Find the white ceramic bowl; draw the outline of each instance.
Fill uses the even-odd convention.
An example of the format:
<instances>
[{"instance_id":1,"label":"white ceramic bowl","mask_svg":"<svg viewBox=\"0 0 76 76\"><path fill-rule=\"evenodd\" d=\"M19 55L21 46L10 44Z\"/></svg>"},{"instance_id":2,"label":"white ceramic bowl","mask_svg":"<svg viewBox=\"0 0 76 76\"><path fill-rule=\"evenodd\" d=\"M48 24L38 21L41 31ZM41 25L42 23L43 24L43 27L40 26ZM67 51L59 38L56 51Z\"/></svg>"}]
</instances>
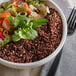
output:
<instances>
[{"instance_id":1,"label":"white ceramic bowl","mask_svg":"<svg viewBox=\"0 0 76 76\"><path fill-rule=\"evenodd\" d=\"M67 36L67 23L64 15L62 11L58 6L58 5L51 0L44 0L42 1L46 1L47 5L52 8L56 9L59 13L62 19L63 25L63 34L61 42L57 49L50 55L47 57L39 61L34 62L30 63L16 63L10 62L0 58L0 63L6 66L13 68L20 69L33 68L43 65L50 61L53 62L53 61L56 56L60 51L63 46ZM1 0L0 3L3 2L7 1L9 0Z\"/></svg>"}]
</instances>

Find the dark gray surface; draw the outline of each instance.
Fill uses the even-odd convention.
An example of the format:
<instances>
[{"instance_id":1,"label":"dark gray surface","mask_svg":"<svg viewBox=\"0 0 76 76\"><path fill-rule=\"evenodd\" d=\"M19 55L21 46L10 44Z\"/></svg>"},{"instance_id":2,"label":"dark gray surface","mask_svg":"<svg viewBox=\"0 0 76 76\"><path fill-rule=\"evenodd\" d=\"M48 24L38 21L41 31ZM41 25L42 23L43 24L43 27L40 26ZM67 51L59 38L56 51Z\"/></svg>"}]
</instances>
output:
<instances>
[{"instance_id":1,"label":"dark gray surface","mask_svg":"<svg viewBox=\"0 0 76 76\"><path fill-rule=\"evenodd\" d=\"M64 46L61 58L60 63L58 67L57 71L55 75L58 76L76 76L76 33L72 36L67 38L67 40L65 46Z\"/></svg>"}]
</instances>

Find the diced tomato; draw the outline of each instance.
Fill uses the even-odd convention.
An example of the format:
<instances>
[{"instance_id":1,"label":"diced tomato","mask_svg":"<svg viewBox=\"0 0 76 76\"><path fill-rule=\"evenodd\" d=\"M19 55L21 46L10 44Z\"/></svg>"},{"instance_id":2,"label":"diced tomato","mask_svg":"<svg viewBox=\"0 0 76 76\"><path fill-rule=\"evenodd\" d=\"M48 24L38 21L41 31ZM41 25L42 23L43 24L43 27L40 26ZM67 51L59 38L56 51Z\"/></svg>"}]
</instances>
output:
<instances>
[{"instance_id":1,"label":"diced tomato","mask_svg":"<svg viewBox=\"0 0 76 76\"><path fill-rule=\"evenodd\" d=\"M4 29L5 29L9 31L10 31L11 28L14 28L14 26L10 26L10 23L8 18L5 18L2 25Z\"/></svg>"},{"instance_id":2,"label":"diced tomato","mask_svg":"<svg viewBox=\"0 0 76 76\"><path fill-rule=\"evenodd\" d=\"M24 6L28 15L30 15L32 11L27 4L28 3L24 3Z\"/></svg>"},{"instance_id":3,"label":"diced tomato","mask_svg":"<svg viewBox=\"0 0 76 76\"><path fill-rule=\"evenodd\" d=\"M10 16L11 15L10 12L5 12L0 14L0 18L5 18Z\"/></svg>"},{"instance_id":4,"label":"diced tomato","mask_svg":"<svg viewBox=\"0 0 76 76\"><path fill-rule=\"evenodd\" d=\"M6 37L4 36L2 31L0 29L0 38L3 39Z\"/></svg>"},{"instance_id":5,"label":"diced tomato","mask_svg":"<svg viewBox=\"0 0 76 76\"><path fill-rule=\"evenodd\" d=\"M2 27L3 19L0 19L0 27Z\"/></svg>"},{"instance_id":6,"label":"diced tomato","mask_svg":"<svg viewBox=\"0 0 76 76\"><path fill-rule=\"evenodd\" d=\"M28 8L28 7L27 3L24 3L24 7L27 8Z\"/></svg>"},{"instance_id":7,"label":"diced tomato","mask_svg":"<svg viewBox=\"0 0 76 76\"><path fill-rule=\"evenodd\" d=\"M30 11L32 10L28 8L26 11L28 15L30 15L32 11Z\"/></svg>"}]
</instances>

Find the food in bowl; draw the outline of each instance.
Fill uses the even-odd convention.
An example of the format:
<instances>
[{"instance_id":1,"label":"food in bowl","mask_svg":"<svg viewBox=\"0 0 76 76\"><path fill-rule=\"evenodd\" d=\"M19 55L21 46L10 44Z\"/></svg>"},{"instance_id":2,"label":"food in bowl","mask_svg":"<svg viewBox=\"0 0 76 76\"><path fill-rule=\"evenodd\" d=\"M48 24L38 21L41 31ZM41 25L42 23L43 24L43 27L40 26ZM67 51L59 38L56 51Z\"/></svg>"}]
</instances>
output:
<instances>
[{"instance_id":1,"label":"food in bowl","mask_svg":"<svg viewBox=\"0 0 76 76\"><path fill-rule=\"evenodd\" d=\"M42 59L48 56L53 52L54 52L56 48L57 48L61 41L62 37L63 27L62 20L59 14L55 9L51 8L49 8L45 2L41 2L38 0L10 0L12 1L2 3L0 6L0 58L4 59L5 60L17 63L28 63L37 61Z\"/></svg>"}]
</instances>

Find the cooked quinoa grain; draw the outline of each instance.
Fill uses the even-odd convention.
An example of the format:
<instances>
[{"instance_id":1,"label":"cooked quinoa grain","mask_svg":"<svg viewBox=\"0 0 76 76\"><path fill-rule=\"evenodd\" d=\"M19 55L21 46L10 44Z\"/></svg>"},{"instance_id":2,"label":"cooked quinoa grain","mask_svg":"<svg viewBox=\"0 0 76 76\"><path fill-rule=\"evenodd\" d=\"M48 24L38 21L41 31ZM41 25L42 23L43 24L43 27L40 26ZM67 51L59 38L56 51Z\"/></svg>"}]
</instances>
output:
<instances>
[{"instance_id":1,"label":"cooked quinoa grain","mask_svg":"<svg viewBox=\"0 0 76 76\"><path fill-rule=\"evenodd\" d=\"M46 57L51 54L51 53L55 51L56 47L57 48L61 41L63 29L62 30L63 26L62 21L60 16L59 16L58 12L51 8L50 9L50 14L48 14L45 18L49 19L48 20L48 24L47 25L43 25L43 26L36 29L38 33L39 36L33 40L31 40L23 39L19 41L14 43L12 42L8 44L3 47L0 48L0 58L4 59L8 61L19 63L28 63L37 61L42 59Z\"/></svg>"}]
</instances>

